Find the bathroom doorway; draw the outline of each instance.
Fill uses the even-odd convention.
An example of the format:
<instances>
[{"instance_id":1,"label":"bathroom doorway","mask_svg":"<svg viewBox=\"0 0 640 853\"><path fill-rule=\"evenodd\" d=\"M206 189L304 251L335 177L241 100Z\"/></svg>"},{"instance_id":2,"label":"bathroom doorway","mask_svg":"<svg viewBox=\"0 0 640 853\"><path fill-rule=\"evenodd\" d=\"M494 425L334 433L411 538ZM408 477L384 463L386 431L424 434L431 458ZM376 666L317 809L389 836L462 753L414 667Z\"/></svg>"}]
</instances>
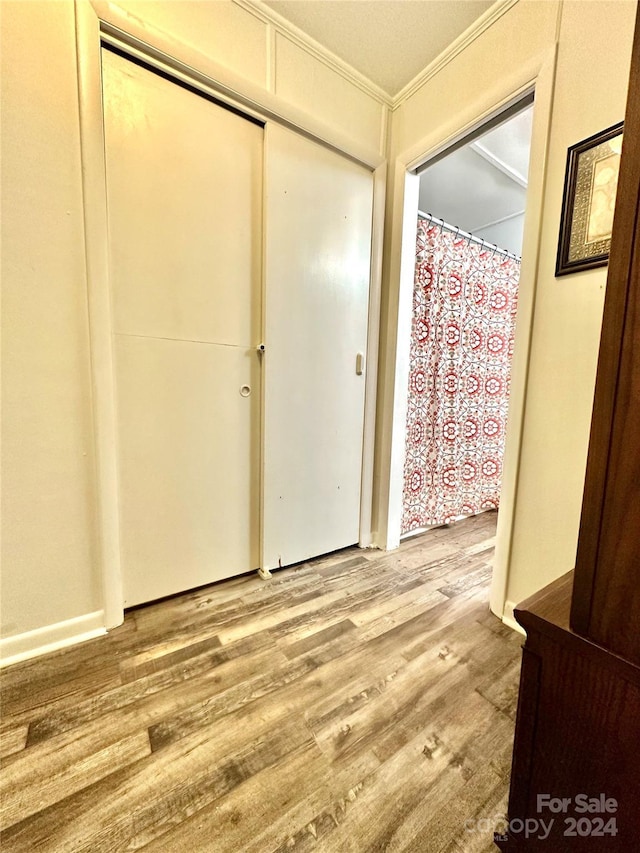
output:
<instances>
[{"instance_id":1,"label":"bathroom doorway","mask_svg":"<svg viewBox=\"0 0 640 853\"><path fill-rule=\"evenodd\" d=\"M410 323L406 323L409 367L407 389L405 449L400 535L405 536L499 507L510 387L511 361L514 349L533 108L533 93L415 171L419 178L414 280Z\"/></svg>"}]
</instances>

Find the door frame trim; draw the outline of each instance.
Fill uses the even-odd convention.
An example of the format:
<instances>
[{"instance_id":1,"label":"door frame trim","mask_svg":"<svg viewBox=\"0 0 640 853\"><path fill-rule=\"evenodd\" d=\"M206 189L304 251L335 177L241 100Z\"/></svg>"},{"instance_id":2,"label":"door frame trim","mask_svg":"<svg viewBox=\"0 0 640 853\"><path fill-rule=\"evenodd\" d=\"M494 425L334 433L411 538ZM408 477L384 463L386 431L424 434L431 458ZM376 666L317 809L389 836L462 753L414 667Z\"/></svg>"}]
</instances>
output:
<instances>
[{"instance_id":1,"label":"door frame trim","mask_svg":"<svg viewBox=\"0 0 640 853\"><path fill-rule=\"evenodd\" d=\"M374 195L364 433L359 544L370 545L372 538L373 475L382 255L382 238L385 202L386 158L261 88L172 37L149 27L104 0L75 0L75 15L85 248L85 268L88 297L88 320L90 341L92 413L95 450L96 534L98 571L101 578L105 627L113 628L125 619L120 545L117 435L111 298L109 278L106 173L102 95L101 50L103 43L141 60L253 120L265 125L270 121L277 122L340 153L372 171Z\"/></svg>"},{"instance_id":2,"label":"door frame trim","mask_svg":"<svg viewBox=\"0 0 640 853\"><path fill-rule=\"evenodd\" d=\"M378 497L379 527L377 545L387 550L398 548L400 540L407 407L406 392L409 371L408 356L415 261L415 222L417 218L419 179L416 172L422 165L474 131L532 90L535 94L531 146L531 162L538 166L529 181L523 240L523 248L509 412L506 435L503 477L490 602L492 612L503 618L514 533L529 366L529 355L533 323L533 312L540 257L541 222L544 199L557 53L555 43L504 80L464 111L453 115L447 126L441 127L398 156L395 161L394 184L396 191L391 203L394 226L390 238L390 280L396 289L390 295L388 337L391 342L386 364L380 368L389 377L384 396L389 400L381 413L381 433L384 440L378 474L381 483L388 483L388 492Z\"/></svg>"},{"instance_id":3,"label":"door frame trim","mask_svg":"<svg viewBox=\"0 0 640 853\"><path fill-rule=\"evenodd\" d=\"M383 244L386 194L387 166L385 162L373 171L373 198L368 327L367 340L367 352L365 368L365 393L362 472L361 481L360 526L359 546L363 548L375 546L374 538L375 460L379 359L383 256Z\"/></svg>"}]
</instances>

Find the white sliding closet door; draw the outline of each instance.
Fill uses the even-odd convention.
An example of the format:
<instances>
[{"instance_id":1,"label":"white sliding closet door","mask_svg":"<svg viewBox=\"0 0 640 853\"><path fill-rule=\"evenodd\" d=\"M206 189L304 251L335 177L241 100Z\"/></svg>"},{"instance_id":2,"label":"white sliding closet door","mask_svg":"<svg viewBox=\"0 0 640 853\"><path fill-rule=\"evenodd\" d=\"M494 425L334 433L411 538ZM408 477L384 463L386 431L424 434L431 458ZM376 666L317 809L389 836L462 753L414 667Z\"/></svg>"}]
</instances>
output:
<instances>
[{"instance_id":1,"label":"white sliding closet door","mask_svg":"<svg viewBox=\"0 0 640 853\"><path fill-rule=\"evenodd\" d=\"M290 131L269 125L266 134L266 241L263 522L263 567L272 569L356 543L359 537L365 382L363 362L367 344L373 185L373 173L341 155Z\"/></svg>"},{"instance_id":2,"label":"white sliding closet door","mask_svg":"<svg viewBox=\"0 0 640 853\"><path fill-rule=\"evenodd\" d=\"M261 369L256 348L261 332L262 197L263 128L134 62L105 49L102 54L110 257L117 398L121 544L125 607L257 568L259 564L259 506Z\"/></svg>"}]
</instances>

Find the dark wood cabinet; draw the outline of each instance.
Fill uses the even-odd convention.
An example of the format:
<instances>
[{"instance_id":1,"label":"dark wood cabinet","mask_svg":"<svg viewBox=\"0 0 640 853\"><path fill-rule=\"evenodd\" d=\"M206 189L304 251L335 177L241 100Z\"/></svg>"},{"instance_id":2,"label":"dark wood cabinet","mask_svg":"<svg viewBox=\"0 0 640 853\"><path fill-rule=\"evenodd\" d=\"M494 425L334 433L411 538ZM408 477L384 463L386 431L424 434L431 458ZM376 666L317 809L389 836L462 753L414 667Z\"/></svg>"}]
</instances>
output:
<instances>
[{"instance_id":1,"label":"dark wood cabinet","mask_svg":"<svg viewBox=\"0 0 640 853\"><path fill-rule=\"evenodd\" d=\"M570 629L569 618L574 577L572 571L523 603L516 611L516 617L528 634L523 655L509 806L510 834L499 846L507 851L546 851L550 853L569 851L626 851L640 850L640 668ZM604 795L609 811L582 811L585 796L590 801ZM550 810L550 799L569 801L561 812Z\"/></svg>"},{"instance_id":2,"label":"dark wood cabinet","mask_svg":"<svg viewBox=\"0 0 640 853\"><path fill-rule=\"evenodd\" d=\"M606 851L612 853L640 850L640 25L636 24L619 184L610 257L583 506L575 569L517 607L514 614L528 635L524 648L509 801L509 832L495 841L501 849L511 851Z\"/></svg>"}]
</instances>

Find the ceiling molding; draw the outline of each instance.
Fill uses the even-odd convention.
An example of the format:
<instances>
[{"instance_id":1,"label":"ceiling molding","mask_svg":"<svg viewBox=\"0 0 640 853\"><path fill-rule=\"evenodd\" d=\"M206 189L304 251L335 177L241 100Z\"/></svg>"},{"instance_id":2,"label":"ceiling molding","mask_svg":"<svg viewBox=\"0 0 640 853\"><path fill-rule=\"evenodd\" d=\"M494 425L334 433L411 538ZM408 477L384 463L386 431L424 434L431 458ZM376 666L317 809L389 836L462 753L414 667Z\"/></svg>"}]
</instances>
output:
<instances>
[{"instance_id":1,"label":"ceiling molding","mask_svg":"<svg viewBox=\"0 0 640 853\"><path fill-rule=\"evenodd\" d=\"M498 0L469 27L438 56L407 84L400 91L392 100L392 109L395 110L429 80L439 72L515 5L520 0Z\"/></svg>"},{"instance_id":2,"label":"ceiling molding","mask_svg":"<svg viewBox=\"0 0 640 853\"><path fill-rule=\"evenodd\" d=\"M476 232L482 231L486 229L503 223L512 219L516 218L525 214L525 209L507 215L498 219L472 229Z\"/></svg>"},{"instance_id":3,"label":"ceiling molding","mask_svg":"<svg viewBox=\"0 0 640 853\"><path fill-rule=\"evenodd\" d=\"M507 164L499 157L486 148L480 141L474 141L469 144L469 148L486 161L521 187L525 189L528 187L528 180L519 172Z\"/></svg>"},{"instance_id":4,"label":"ceiling molding","mask_svg":"<svg viewBox=\"0 0 640 853\"><path fill-rule=\"evenodd\" d=\"M440 54L400 90L395 96L391 96L367 77L298 27L260 0L233 0L234 3L290 40L299 47L309 53L332 70L376 100L392 110L396 109L430 79L438 73L514 6L520 0L498 0L474 22Z\"/></svg>"},{"instance_id":5,"label":"ceiling molding","mask_svg":"<svg viewBox=\"0 0 640 853\"><path fill-rule=\"evenodd\" d=\"M233 2L263 22L272 26L278 32L323 63L348 81L385 106L392 108L395 100L386 92L346 62L260 0L233 0ZM518 0L510 0L511 3Z\"/></svg>"}]
</instances>

